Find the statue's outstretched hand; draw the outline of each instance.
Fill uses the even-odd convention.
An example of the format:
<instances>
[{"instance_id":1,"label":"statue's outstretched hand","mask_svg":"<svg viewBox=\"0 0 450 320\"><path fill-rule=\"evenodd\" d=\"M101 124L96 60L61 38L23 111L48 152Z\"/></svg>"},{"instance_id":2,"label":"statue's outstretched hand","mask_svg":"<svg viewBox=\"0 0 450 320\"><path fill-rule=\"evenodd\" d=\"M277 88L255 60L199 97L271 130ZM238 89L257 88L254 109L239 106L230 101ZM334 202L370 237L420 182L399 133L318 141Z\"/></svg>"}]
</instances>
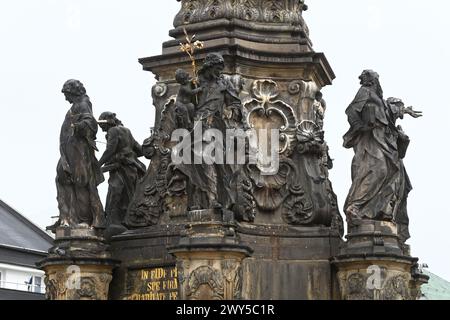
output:
<instances>
[{"instance_id":1,"label":"statue's outstretched hand","mask_svg":"<svg viewBox=\"0 0 450 320\"><path fill-rule=\"evenodd\" d=\"M413 107L409 107L405 109L405 113L410 115L411 117L415 118L419 118L423 116L423 112L419 111L417 111L413 110Z\"/></svg>"}]
</instances>

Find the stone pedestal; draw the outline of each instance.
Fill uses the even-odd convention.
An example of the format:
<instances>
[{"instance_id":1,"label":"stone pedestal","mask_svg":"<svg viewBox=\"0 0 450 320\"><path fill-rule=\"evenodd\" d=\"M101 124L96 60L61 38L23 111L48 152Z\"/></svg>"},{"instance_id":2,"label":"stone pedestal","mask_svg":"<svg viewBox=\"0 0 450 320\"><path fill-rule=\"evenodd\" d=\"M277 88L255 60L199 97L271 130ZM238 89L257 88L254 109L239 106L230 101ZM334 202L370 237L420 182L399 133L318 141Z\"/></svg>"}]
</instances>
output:
<instances>
[{"instance_id":1,"label":"stone pedestal","mask_svg":"<svg viewBox=\"0 0 450 320\"><path fill-rule=\"evenodd\" d=\"M181 237L179 245L169 248L169 252L175 256L177 261L178 276L180 287L180 298L184 300L238 300L243 299L242 292L242 261L252 253L251 249L241 244L236 234L233 219L233 215L230 211L222 213L221 210L203 210L189 212L188 217L190 222L186 227L186 233Z\"/></svg>"},{"instance_id":2,"label":"stone pedestal","mask_svg":"<svg viewBox=\"0 0 450 320\"><path fill-rule=\"evenodd\" d=\"M409 247L402 244L399 240L396 223L375 221L362 221L357 225L349 228L348 242L340 249L340 255L333 259L333 264L336 268L342 300L417 300L420 296L420 286L428 281L427 277L419 272L417 266L418 259L410 256Z\"/></svg>"},{"instance_id":3,"label":"stone pedestal","mask_svg":"<svg viewBox=\"0 0 450 320\"><path fill-rule=\"evenodd\" d=\"M37 265L45 272L46 276L45 282L47 290L47 300L108 300L109 296L109 286L111 282L113 270L119 263L111 258L105 239L99 235L97 231L90 229L78 229L58 228L56 232L55 246L50 250L47 258Z\"/></svg>"}]
</instances>

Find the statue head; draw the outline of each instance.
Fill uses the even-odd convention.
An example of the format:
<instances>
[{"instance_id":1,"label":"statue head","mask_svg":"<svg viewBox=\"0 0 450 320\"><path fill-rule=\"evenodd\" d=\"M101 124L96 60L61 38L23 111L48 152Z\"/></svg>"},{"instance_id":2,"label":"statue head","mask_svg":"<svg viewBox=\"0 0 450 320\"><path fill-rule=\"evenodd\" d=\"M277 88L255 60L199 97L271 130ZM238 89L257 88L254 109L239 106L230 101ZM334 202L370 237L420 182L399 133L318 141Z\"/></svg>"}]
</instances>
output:
<instances>
[{"instance_id":1,"label":"statue head","mask_svg":"<svg viewBox=\"0 0 450 320\"><path fill-rule=\"evenodd\" d=\"M110 128L123 125L121 121L117 118L116 114L111 112L104 112L100 115L99 120L99 125L105 133L106 132L110 129Z\"/></svg>"},{"instance_id":2,"label":"statue head","mask_svg":"<svg viewBox=\"0 0 450 320\"><path fill-rule=\"evenodd\" d=\"M86 90L83 84L78 80L71 79L71 80L66 81L63 87L62 92L65 96L67 101L71 103L73 103L76 99L85 95L86 95Z\"/></svg>"},{"instance_id":3,"label":"statue head","mask_svg":"<svg viewBox=\"0 0 450 320\"><path fill-rule=\"evenodd\" d=\"M183 85L187 84L190 80L190 74L186 71L183 69L177 69L175 74L175 78L178 83L182 85Z\"/></svg>"},{"instance_id":4,"label":"statue head","mask_svg":"<svg viewBox=\"0 0 450 320\"><path fill-rule=\"evenodd\" d=\"M206 57L204 61L204 63L199 72L199 74L200 74L207 78L216 78L216 79L220 77L225 67L224 59L223 58L220 54L216 53L209 53Z\"/></svg>"},{"instance_id":5,"label":"statue head","mask_svg":"<svg viewBox=\"0 0 450 320\"><path fill-rule=\"evenodd\" d=\"M359 79L361 80L361 84L364 85L371 85L375 79L379 80L379 74L372 70L364 70L360 76Z\"/></svg>"},{"instance_id":6,"label":"statue head","mask_svg":"<svg viewBox=\"0 0 450 320\"><path fill-rule=\"evenodd\" d=\"M361 81L361 85L365 87L369 87L374 89L378 95L382 98L383 96L383 92L379 79L379 74L376 72L372 70L364 70L360 76L359 78Z\"/></svg>"},{"instance_id":7,"label":"statue head","mask_svg":"<svg viewBox=\"0 0 450 320\"><path fill-rule=\"evenodd\" d=\"M321 91L318 91L315 96L316 101L320 101L319 102L323 100L323 95Z\"/></svg>"}]
</instances>

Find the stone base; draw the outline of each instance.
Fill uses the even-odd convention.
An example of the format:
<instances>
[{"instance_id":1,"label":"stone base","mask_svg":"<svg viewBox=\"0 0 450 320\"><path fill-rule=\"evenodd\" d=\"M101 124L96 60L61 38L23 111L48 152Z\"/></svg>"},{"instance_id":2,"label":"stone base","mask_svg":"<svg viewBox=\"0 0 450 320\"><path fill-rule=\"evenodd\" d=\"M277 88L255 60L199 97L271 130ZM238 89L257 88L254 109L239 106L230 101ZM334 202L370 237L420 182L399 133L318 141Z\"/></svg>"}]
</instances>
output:
<instances>
[{"instance_id":1,"label":"stone base","mask_svg":"<svg viewBox=\"0 0 450 320\"><path fill-rule=\"evenodd\" d=\"M416 279L412 276L412 270L418 259L412 259L376 256L359 257L356 256L352 257L335 259L334 263L338 271L337 273L338 277L341 296L343 300L416 300L420 292L417 289Z\"/></svg>"},{"instance_id":2,"label":"stone base","mask_svg":"<svg viewBox=\"0 0 450 320\"><path fill-rule=\"evenodd\" d=\"M186 231L180 240L179 245L168 248L170 253L176 257L179 283L180 287L180 299L185 300L242 300L242 261L251 254L252 250L241 244L235 232L233 212L218 210L200 210L188 212L188 218L190 222L186 227Z\"/></svg>"},{"instance_id":3,"label":"stone base","mask_svg":"<svg viewBox=\"0 0 450 320\"><path fill-rule=\"evenodd\" d=\"M108 300L109 296L109 286L112 279L112 273L114 265L114 261L93 261L62 260L58 261L54 260L47 260L41 263L41 268L45 271L46 277L45 282L47 291L46 298L49 300Z\"/></svg>"},{"instance_id":4,"label":"stone base","mask_svg":"<svg viewBox=\"0 0 450 320\"><path fill-rule=\"evenodd\" d=\"M56 231L56 238L54 247L50 249L48 257L44 260L38 263L38 267L44 271L46 275L45 282L47 290L47 300L108 300L109 296L109 286L112 279L113 270L120 262L111 259L108 245L102 236L99 231L88 228L71 229L67 228L58 228Z\"/></svg>"},{"instance_id":5,"label":"stone base","mask_svg":"<svg viewBox=\"0 0 450 320\"><path fill-rule=\"evenodd\" d=\"M375 221L361 221L358 225L349 227L347 238L347 243L341 249L340 253L344 255L347 254L391 254L401 256L409 256L409 247L402 244L398 236L397 224L391 222Z\"/></svg>"},{"instance_id":6,"label":"stone base","mask_svg":"<svg viewBox=\"0 0 450 320\"><path fill-rule=\"evenodd\" d=\"M426 276L418 272L417 264L418 259L410 256L409 247L401 242L398 236L397 225L391 222L373 221L361 221L356 225L349 227L348 241L341 247L339 255L332 262L336 269L341 297L344 300L416 300L420 295L420 286L428 281Z\"/></svg>"},{"instance_id":7,"label":"stone base","mask_svg":"<svg viewBox=\"0 0 450 320\"><path fill-rule=\"evenodd\" d=\"M242 284L243 280L242 273L242 261L249 253L243 249L237 248L235 252L231 249L223 249L223 251L216 251L212 249L188 248L184 249L178 248L171 251L176 257L177 261L178 276L180 287L180 299L185 300L240 300L246 297L242 297Z\"/></svg>"},{"instance_id":8,"label":"stone base","mask_svg":"<svg viewBox=\"0 0 450 320\"><path fill-rule=\"evenodd\" d=\"M70 257L80 258L109 259L111 254L108 252L109 246L103 235L103 231L100 231L89 228L70 229L61 227L56 230L56 238L54 247L49 250L49 257L65 258Z\"/></svg>"},{"instance_id":9,"label":"stone base","mask_svg":"<svg viewBox=\"0 0 450 320\"><path fill-rule=\"evenodd\" d=\"M330 258L338 255L342 240L339 234L329 228L321 227L311 227L273 226L250 224L231 225L239 239L239 245L253 249L252 257L245 257L242 262L242 298L246 300L323 300L340 299L337 280L331 266ZM196 223L190 222L186 225L162 225L136 230L130 230L114 238L111 247L112 257L122 261L121 266L115 270L111 290L111 298L119 300L132 298L146 300L160 299L154 291L148 292L148 285L154 282L141 275L163 268L169 275L177 264L176 258L167 250L182 245L196 244L201 246L201 238L191 237L188 242L190 227ZM216 249L228 245L227 252L234 252L236 245L230 228L221 228L222 237L210 238L216 242ZM201 260L197 266L213 259L210 251L202 253L190 251L195 256L194 260ZM170 299L176 293L164 291L161 298ZM235 261L240 258L227 253L228 258ZM215 250L221 259L225 253ZM222 270L220 266L214 265L215 269ZM165 281L171 280L169 276ZM226 232L230 236L224 236Z\"/></svg>"}]
</instances>

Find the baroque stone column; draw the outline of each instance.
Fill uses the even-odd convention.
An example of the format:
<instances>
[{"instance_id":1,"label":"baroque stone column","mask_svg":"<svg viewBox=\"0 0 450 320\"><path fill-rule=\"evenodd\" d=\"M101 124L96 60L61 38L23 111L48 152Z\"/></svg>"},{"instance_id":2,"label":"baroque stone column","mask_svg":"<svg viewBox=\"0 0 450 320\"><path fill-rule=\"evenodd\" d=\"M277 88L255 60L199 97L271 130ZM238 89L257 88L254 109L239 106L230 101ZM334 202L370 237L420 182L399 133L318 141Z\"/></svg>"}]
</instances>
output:
<instances>
[{"instance_id":1,"label":"baroque stone column","mask_svg":"<svg viewBox=\"0 0 450 320\"><path fill-rule=\"evenodd\" d=\"M109 300L109 286L111 282L114 267L118 266L118 261L112 260L105 239L99 235L97 231L90 229L80 229L58 228L56 232L55 246L51 249L47 258L39 263L38 267L45 271L46 298L49 300Z\"/></svg>"}]
</instances>

